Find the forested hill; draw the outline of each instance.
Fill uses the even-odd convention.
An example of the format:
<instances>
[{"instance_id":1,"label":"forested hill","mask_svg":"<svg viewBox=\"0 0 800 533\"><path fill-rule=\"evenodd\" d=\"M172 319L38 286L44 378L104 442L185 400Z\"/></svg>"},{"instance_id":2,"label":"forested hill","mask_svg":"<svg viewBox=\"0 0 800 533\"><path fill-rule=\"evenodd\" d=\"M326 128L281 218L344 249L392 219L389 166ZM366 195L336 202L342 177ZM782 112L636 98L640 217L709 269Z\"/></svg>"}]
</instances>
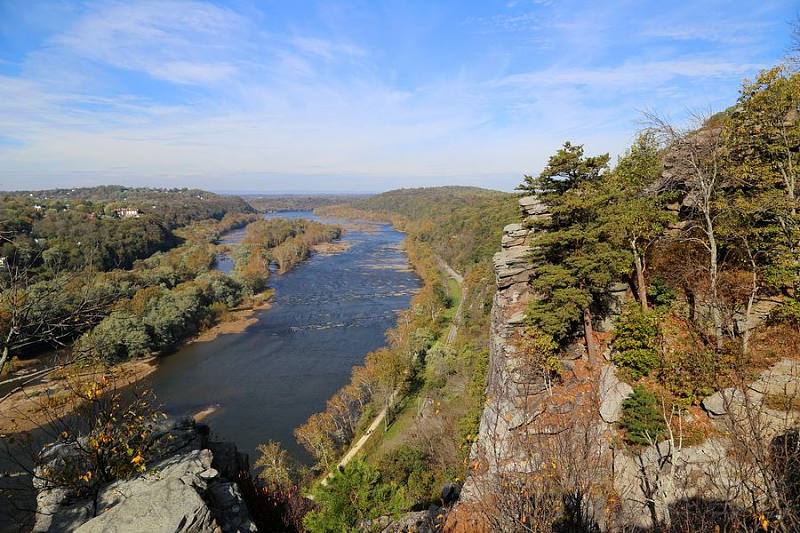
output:
<instances>
[{"instance_id":1,"label":"forested hill","mask_svg":"<svg viewBox=\"0 0 800 533\"><path fill-rule=\"evenodd\" d=\"M149 215L163 223L171 229L188 224L193 221L208 218L221 219L226 213L245 212L254 212L253 208L240 197L221 195L198 189L128 187L116 185L105 185L96 187L26 191L17 191L0 193L5 205L12 201L32 208L36 205L40 206L37 210L51 209L57 211L71 209L96 215L113 215L117 209L128 209L140 211L142 215Z\"/></svg>"},{"instance_id":2,"label":"forested hill","mask_svg":"<svg viewBox=\"0 0 800 533\"><path fill-rule=\"evenodd\" d=\"M350 209L369 213L392 220L396 225L414 234L416 238L429 244L436 253L456 269L464 272L484 260L488 260L496 250L504 225L516 217L515 195L508 193L475 187L446 186L442 187L398 189L355 201L345 205L320 209L321 213L344 214Z\"/></svg>"},{"instance_id":3,"label":"forested hill","mask_svg":"<svg viewBox=\"0 0 800 533\"><path fill-rule=\"evenodd\" d=\"M93 269L106 270L131 267L135 261L175 246L181 241L172 231L198 221L210 219L221 220L227 215L236 216L254 213L254 209L239 197L225 196L194 189L130 188L119 186L100 187L0 193L0 256L4 263L32 265L36 268L78 271L90 264Z\"/></svg>"}]
</instances>

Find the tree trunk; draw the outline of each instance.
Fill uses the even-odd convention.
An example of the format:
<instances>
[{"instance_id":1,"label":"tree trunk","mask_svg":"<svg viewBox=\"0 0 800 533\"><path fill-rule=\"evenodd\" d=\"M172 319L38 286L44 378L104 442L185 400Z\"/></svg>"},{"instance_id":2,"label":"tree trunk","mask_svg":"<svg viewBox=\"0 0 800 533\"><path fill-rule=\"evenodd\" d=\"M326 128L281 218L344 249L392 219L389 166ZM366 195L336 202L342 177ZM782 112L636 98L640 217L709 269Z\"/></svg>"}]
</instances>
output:
<instances>
[{"instance_id":1,"label":"tree trunk","mask_svg":"<svg viewBox=\"0 0 800 533\"><path fill-rule=\"evenodd\" d=\"M634 257L634 263L636 272L638 297L643 311L648 311L647 290L644 274L644 270L642 258L637 246L635 240L631 240L631 247Z\"/></svg>"},{"instance_id":2,"label":"tree trunk","mask_svg":"<svg viewBox=\"0 0 800 533\"><path fill-rule=\"evenodd\" d=\"M586 347L588 358L591 362L595 358L597 350L596 347L596 343L594 337L592 322L592 315L590 310L587 306L583 311L583 316L585 339Z\"/></svg>"},{"instance_id":3,"label":"tree trunk","mask_svg":"<svg viewBox=\"0 0 800 533\"><path fill-rule=\"evenodd\" d=\"M752 271L752 281L751 290L746 307L744 321L744 325L742 335L742 348L743 354L747 354L749 350L750 330L749 324L753 308L758 291L759 288L758 283L757 266L751 254L749 253Z\"/></svg>"},{"instance_id":4,"label":"tree trunk","mask_svg":"<svg viewBox=\"0 0 800 533\"><path fill-rule=\"evenodd\" d=\"M0 356L0 375L2 375L6 364L9 360L9 350L7 345L3 347L2 356Z\"/></svg>"},{"instance_id":5,"label":"tree trunk","mask_svg":"<svg viewBox=\"0 0 800 533\"><path fill-rule=\"evenodd\" d=\"M711 301L710 303L717 350L721 351L723 347L723 330L722 319L719 306L718 293L718 250L715 235L713 221L710 213L710 209L705 209L706 231L708 238L710 261L709 265L710 275Z\"/></svg>"}]
</instances>

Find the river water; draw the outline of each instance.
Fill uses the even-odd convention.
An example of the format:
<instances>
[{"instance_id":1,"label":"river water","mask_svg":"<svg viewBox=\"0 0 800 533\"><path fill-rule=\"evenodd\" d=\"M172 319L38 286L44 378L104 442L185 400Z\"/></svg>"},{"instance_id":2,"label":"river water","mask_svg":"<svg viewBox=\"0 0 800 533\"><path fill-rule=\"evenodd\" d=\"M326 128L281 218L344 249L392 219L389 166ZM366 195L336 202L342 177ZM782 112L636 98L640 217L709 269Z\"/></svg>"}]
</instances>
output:
<instances>
[{"instance_id":1,"label":"river water","mask_svg":"<svg viewBox=\"0 0 800 533\"><path fill-rule=\"evenodd\" d=\"M351 246L348 250L334 255L316 254L284 275L272 274L269 284L275 291L272 308L257 313L258 322L241 333L223 335L212 341L191 344L160 361L159 368L148 380L165 411L175 416L190 415L211 407L216 409L205 419L216 438L233 441L254 460L256 445L271 440L278 441L298 459L308 461L308 457L293 437L293 431L312 414L323 409L328 398L349 381L352 366L362 363L367 353L385 344L385 331L395 325L397 312L408 307L411 296L421 286L400 246L404 235L388 225L359 226L348 229L345 221L317 217L308 212L266 214L267 218L303 218L341 224L347 228L342 240ZM244 230L234 230L223 238L223 243L234 244L243 236ZM222 261L219 268L230 270Z\"/></svg>"}]
</instances>

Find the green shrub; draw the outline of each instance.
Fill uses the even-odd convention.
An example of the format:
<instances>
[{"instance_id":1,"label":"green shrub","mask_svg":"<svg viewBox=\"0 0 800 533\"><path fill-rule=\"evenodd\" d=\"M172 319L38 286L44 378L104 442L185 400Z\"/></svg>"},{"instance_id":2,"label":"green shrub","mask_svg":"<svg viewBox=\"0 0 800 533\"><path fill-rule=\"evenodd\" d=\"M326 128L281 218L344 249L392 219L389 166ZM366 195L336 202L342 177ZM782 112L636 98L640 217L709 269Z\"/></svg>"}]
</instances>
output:
<instances>
[{"instance_id":1,"label":"green shrub","mask_svg":"<svg viewBox=\"0 0 800 533\"><path fill-rule=\"evenodd\" d=\"M711 350L700 350L684 351L674 350L660 371L661 382L666 385L679 402L686 407L696 403L702 398L713 393L717 387L720 376L725 374L733 367L733 362L728 358Z\"/></svg>"},{"instance_id":2,"label":"green shrub","mask_svg":"<svg viewBox=\"0 0 800 533\"><path fill-rule=\"evenodd\" d=\"M800 300L793 298L787 298L782 304L773 310L770 317L770 321L774 323L781 323L796 326L800 326Z\"/></svg>"},{"instance_id":3,"label":"green shrub","mask_svg":"<svg viewBox=\"0 0 800 533\"><path fill-rule=\"evenodd\" d=\"M612 360L632 379L637 380L646 375L659 366L660 360L656 343L659 332L658 322L660 318L659 312L651 311L644 311L635 302L626 306L616 323L613 343L617 351Z\"/></svg>"},{"instance_id":4,"label":"green shrub","mask_svg":"<svg viewBox=\"0 0 800 533\"><path fill-rule=\"evenodd\" d=\"M361 460L354 460L341 472L336 472L329 480L327 485L321 485L314 491L314 498L320 508L307 514L303 521L306 528L310 533L336 533L357 531L361 523L385 515L397 515L407 507L404 489L395 483L386 483L382 478L381 472L375 467Z\"/></svg>"},{"instance_id":5,"label":"green shrub","mask_svg":"<svg viewBox=\"0 0 800 533\"><path fill-rule=\"evenodd\" d=\"M653 441L657 442L663 436L666 429L661 407L657 398L653 393L643 386L635 386L632 394L623 402L623 413L620 424L625 430L625 442L636 445L646 445Z\"/></svg>"},{"instance_id":6,"label":"green shrub","mask_svg":"<svg viewBox=\"0 0 800 533\"><path fill-rule=\"evenodd\" d=\"M660 277L656 277L651 280L647 291L649 300L653 302L658 307L669 307L676 298L676 291L671 287Z\"/></svg>"},{"instance_id":7,"label":"green shrub","mask_svg":"<svg viewBox=\"0 0 800 533\"><path fill-rule=\"evenodd\" d=\"M425 452L407 445L403 445L381 458L379 468L386 481L395 483L399 486L405 487L407 497L410 502L416 504L422 503L426 504L431 500L437 487L437 481L433 470L430 466L430 458Z\"/></svg>"}]
</instances>

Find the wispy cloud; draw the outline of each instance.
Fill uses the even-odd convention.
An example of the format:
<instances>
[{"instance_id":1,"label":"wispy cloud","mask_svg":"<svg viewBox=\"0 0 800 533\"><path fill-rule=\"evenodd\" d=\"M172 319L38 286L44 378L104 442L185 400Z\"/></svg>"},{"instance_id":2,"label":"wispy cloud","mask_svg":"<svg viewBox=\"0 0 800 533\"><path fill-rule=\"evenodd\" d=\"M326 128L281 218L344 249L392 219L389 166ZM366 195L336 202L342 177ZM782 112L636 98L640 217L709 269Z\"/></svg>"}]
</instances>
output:
<instances>
[{"instance_id":1,"label":"wispy cloud","mask_svg":"<svg viewBox=\"0 0 800 533\"><path fill-rule=\"evenodd\" d=\"M623 21L614 13L620 6L599 4L583 9L559 3L523 1L454 9L432 4L423 12L403 4L390 14L375 6L361 9L358 27L346 25L355 15L331 18L329 5L310 10L242 0L232 8L200 0L96 1L83 4L23 53L0 50L0 55L15 64L0 74L0 189L111 181L252 189L321 188L373 189L404 185L463 182L510 189L522 173L537 172L551 151L567 138L586 143L591 151L621 151L636 129L637 109L656 106L665 111L732 103L741 78L774 60L781 52L764 34L748 34L756 43L745 46L734 38L737 24L773 28L769 13L754 18L734 12L713 32L705 31L702 51L691 44L702 35L696 19L679 10L669 14L673 23L654 27L649 13Z\"/></svg>"},{"instance_id":2,"label":"wispy cloud","mask_svg":"<svg viewBox=\"0 0 800 533\"><path fill-rule=\"evenodd\" d=\"M99 4L69 30L53 38L52 45L83 58L119 68L144 72L155 78L177 83L209 83L227 79L236 72L236 67L229 61L241 43L237 36L247 29L248 21L232 11L203 2L160 0L140 3L118 2Z\"/></svg>"},{"instance_id":3,"label":"wispy cloud","mask_svg":"<svg viewBox=\"0 0 800 533\"><path fill-rule=\"evenodd\" d=\"M708 59L696 59L694 60L663 60L627 62L617 66L602 68L589 68L555 67L542 70L511 75L495 80L491 85L500 86L517 86L542 88L568 85L589 86L596 90L612 88L629 91L649 87L656 87L675 78L703 79L718 78L734 78L738 80L745 74L764 66L756 63L741 63Z\"/></svg>"}]
</instances>

